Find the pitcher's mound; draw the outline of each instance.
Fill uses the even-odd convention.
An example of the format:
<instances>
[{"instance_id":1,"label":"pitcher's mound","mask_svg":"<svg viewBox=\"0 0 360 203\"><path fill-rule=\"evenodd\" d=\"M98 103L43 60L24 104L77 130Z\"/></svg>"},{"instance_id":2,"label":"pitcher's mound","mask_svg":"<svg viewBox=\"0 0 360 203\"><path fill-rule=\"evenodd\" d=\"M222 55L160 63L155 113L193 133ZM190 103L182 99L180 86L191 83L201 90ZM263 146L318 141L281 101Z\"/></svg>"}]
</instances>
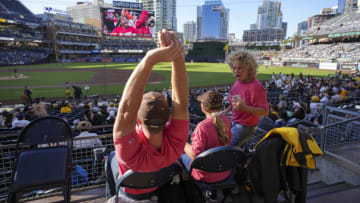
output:
<instances>
[{"instance_id":1,"label":"pitcher's mound","mask_svg":"<svg viewBox=\"0 0 360 203\"><path fill-rule=\"evenodd\" d=\"M15 75L11 76L8 76L0 77L0 80L10 80L25 79L30 77L26 76L25 76L21 74L22 75L17 75L17 77L13 76Z\"/></svg>"}]
</instances>

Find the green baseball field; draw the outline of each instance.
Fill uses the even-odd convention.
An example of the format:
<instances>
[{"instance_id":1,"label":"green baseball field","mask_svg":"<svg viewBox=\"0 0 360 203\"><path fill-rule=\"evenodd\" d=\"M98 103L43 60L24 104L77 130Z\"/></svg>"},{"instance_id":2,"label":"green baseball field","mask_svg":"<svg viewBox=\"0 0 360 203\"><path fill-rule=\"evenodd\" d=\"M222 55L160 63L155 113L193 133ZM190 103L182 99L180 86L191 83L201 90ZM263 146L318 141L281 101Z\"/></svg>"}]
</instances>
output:
<instances>
[{"instance_id":1,"label":"green baseball field","mask_svg":"<svg viewBox=\"0 0 360 203\"><path fill-rule=\"evenodd\" d=\"M65 83L68 82L72 85L76 85L83 88L83 94L90 95L114 95L121 94L125 84L132 71L136 67L137 63L71 63L65 64L55 63L47 64L19 66L0 67L0 101L4 103L8 100L18 100L23 93L25 84L32 90L32 97L58 98L65 97ZM199 87L228 85L233 83L234 79L230 70L227 64L205 63L186 63L188 74L190 87ZM259 66L257 79L262 80L270 80L273 72L278 73L289 74L294 73L297 77L301 71L304 76L310 75L317 76L327 76L336 73L333 71L304 68L282 67L271 67ZM155 66L152 74L148 82L147 90L160 90L171 86L171 63L160 63ZM84 90L84 86L89 86L89 91Z\"/></svg>"}]
</instances>

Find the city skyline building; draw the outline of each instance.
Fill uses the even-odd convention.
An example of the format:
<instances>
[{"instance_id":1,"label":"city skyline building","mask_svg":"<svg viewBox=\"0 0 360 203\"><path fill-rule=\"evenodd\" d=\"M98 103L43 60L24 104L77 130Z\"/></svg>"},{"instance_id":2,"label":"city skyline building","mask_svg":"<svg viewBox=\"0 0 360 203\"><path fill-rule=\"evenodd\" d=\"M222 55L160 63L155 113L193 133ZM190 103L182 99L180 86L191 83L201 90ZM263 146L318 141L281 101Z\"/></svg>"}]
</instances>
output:
<instances>
[{"instance_id":1,"label":"city skyline building","mask_svg":"<svg viewBox=\"0 0 360 203\"><path fill-rule=\"evenodd\" d=\"M296 34L297 37L295 43L295 47L298 47L304 45L306 41L305 40L301 40L300 37L302 34L307 32L308 28L308 21L303 21L299 23L298 22Z\"/></svg>"},{"instance_id":2,"label":"city skyline building","mask_svg":"<svg viewBox=\"0 0 360 203\"><path fill-rule=\"evenodd\" d=\"M155 13L155 28L156 32L157 32L164 28L169 29L167 30L177 31L177 22L176 7L177 1L175 0L137 0L138 3L142 3L143 5L143 9L145 10L154 11Z\"/></svg>"},{"instance_id":3,"label":"city skyline building","mask_svg":"<svg viewBox=\"0 0 360 203\"><path fill-rule=\"evenodd\" d=\"M101 23L100 19L101 19L100 9L101 7L108 8L112 8L114 7L110 4L104 3L104 0L93 0L93 2L78 2L74 5L66 8L66 12L72 17L74 22L93 25L99 29L101 29Z\"/></svg>"},{"instance_id":4,"label":"city skyline building","mask_svg":"<svg viewBox=\"0 0 360 203\"><path fill-rule=\"evenodd\" d=\"M264 29L281 28L282 26L282 20L281 3L276 1L264 0L263 5L259 6L258 9L257 25L257 29Z\"/></svg>"},{"instance_id":5,"label":"city skyline building","mask_svg":"<svg viewBox=\"0 0 360 203\"><path fill-rule=\"evenodd\" d=\"M257 20L257 24L250 24L250 30L245 30L243 34L243 41L248 42L258 42L256 43L263 42L274 41L278 44L285 38L287 31L288 26L286 22L283 22L283 17L281 9L281 3L277 1L268 0L264 0L262 5L258 6ZM275 43L269 43L272 45Z\"/></svg>"},{"instance_id":6,"label":"city skyline building","mask_svg":"<svg viewBox=\"0 0 360 203\"><path fill-rule=\"evenodd\" d=\"M346 0L338 0L338 4L337 13L339 14L343 14L344 13Z\"/></svg>"},{"instance_id":7,"label":"city skyline building","mask_svg":"<svg viewBox=\"0 0 360 203\"><path fill-rule=\"evenodd\" d=\"M183 32L183 39L184 43L188 42L192 42L196 41L196 22L192 21L189 21L184 23Z\"/></svg>"},{"instance_id":8,"label":"city skyline building","mask_svg":"<svg viewBox=\"0 0 360 203\"><path fill-rule=\"evenodd\" d=\"M346 0L344 12L350 12L355 11L357 10L359 6L358 5L360 2L359 0Z\"/></svg>"},{"instance_id":9,"label":"city skyline building","mask_svg":"<svg viewBox=\"0 0 360 203\"><path fill-rule=\"evenodd\" d=\"M221 0L206 0L204 4L200 6L197 6L197 40L226 40L228 36L229 13L229 9L225 8Z\"/></svg>"}]
</instances>

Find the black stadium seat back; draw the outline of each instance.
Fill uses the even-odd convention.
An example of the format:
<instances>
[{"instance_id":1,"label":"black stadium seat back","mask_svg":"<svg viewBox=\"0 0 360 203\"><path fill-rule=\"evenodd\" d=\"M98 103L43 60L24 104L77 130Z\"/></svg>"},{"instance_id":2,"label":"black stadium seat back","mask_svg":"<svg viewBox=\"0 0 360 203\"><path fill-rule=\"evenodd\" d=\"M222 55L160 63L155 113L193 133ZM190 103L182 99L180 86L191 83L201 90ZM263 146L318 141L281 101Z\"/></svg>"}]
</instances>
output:
<instances>
[{"instance_id":1,"label":"black stadium seat back","mask_svg":"<svg viewBox=\"0 0 360 203\"><path fill-rule=\"evenodd\" d=\"M176 162L171 165L154 172L136 172L132 170L129 170L116 181L116 195L115 202L119 202L119 193L130 199L135 200L143 200L151 198L154 193L152 192L138 195L134 195L126 193L122 191L121 187L125 187L135 189L148 189L164 185L174 178L173 177L181 172L181 167ZM112 161L117 160L115 155Z\"/></svg>"},{"instance_id":2,"label":"black stadium seat back","mask_svg":"<svg viewBox=\"0 0 360 203\"><path fill-rule=\"evenodd\" d=\"M53 117L44 117L33 121L24 128L21 132L18 139L16 151L16 159L15 166L12 173L12 183L9 188L8 203L17 202L19 197L26 192L44 188L62 187L65 202L70 202L71 173L72 165L72 136L70 127L64 120ZM45 144L56 143L62 146L50 146Z\"/></svg>"},{"instance_id":3,"label":"black stadium seat back","mask_svg":"<svg viewBox=\"0 0 360 203\"><path fill-rule=\"evenodd\" d=\"M48 116L49 117L44 117L33 121L24 128L21 132L18 139L18 143L33 145L37 144L41 144L54 143L62 141L68 141L72 142L72 134L71 129L67 122L62 119L54 117Z\"/></svg>"},{"instance_id":4,"label":"black stadium seat back","mask_svg":"<svg viewBox=\"0 0 360 203\"><path fill-rule=\"evenodd\" d=\"M28 190L32 188L36 189L40 185L57 185L66 184L66 179L67 173L66 166L69 161L69 156L63 156L69 154L69 148L62 146L61 147L51 148L43 148L30 150L20 153L18 157L18 161L16 173L13 180L13 184L12 191L21 191L26 189ZM39 167L40 164L43 167Z\"/></svg>"},{"instance_id":5,"label":"black stadium seat back","mask_svg":"<svg viewBox=\"0 0 360 203\"><path fill-rule=\"evenodd\" d=\"M126 187L136 189L146 189L155 187L160 186L170 181L175 175L179 173L181 169L179 165L176 162L168 167L163 168L158 171L152 172L136 172L132 170L128 170L124 175L123 174L119 180L118 178L118 187Z\"/></svg>"},{"instance_id":6,"label":"black stadium seat back","mask_svg":"<svg viewBox=\"0 0 360 203\"><path fill-rule=\"evenodd\" d=\"M246 159L246 157L239 147L229 146L222 146L220 147L216 147L205 151L198 155L192 162L190 168L190 174L193 169L203 170L201 171L203 171L215 173L222 172L233 169L242 161Z\"/></svg>"}]
</instances>

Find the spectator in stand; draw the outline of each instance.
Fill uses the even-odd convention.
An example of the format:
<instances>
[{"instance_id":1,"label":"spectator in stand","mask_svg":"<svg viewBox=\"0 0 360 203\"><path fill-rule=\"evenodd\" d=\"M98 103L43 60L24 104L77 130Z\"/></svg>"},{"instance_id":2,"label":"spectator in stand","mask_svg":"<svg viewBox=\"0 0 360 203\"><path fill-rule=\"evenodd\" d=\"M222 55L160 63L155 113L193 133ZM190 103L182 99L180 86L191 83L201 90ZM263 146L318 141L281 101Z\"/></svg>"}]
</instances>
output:
<instances>
[{"instance_id":1,"label":"spectator in stand","mask_svg":"<svg viewBox=\"0 0 360 203\"><path fill-rule=\"evenodd\" d=\"M70 103L66 101L63 103L63 105L60 110L60 113L64 113L65 114L73 112L72 111L72 107Z\"/></svg>"},{"instance_id":2,"label":"spectator in stand","mask_svg":"<svg viewBox=\"0 0 360 203\"><path fill-rule=\"evenodd\" d=\"M320 100L320 101L323 105L327 105L329 101L329 95L327 91L326 90L323 94L323 96Z\"/></svg>"},{"instance_id":3,"label":"spectator in stand","mask_svg":"<svg viewBox=\"0 0 360 203\"><path fill-rule=\"evenodd\" d=\"M31 121L25 120L25 116L24 112L19 112L13 120L12 123L12 128L20 127L22 128L29 124L30 122Z\"/></svg>"},{"instance_id":4,"label":"spectator in stand","mask_svg":"<svg viewBox=\"0 0 360 203\"><path fill-rule=\"evenodd\" d=\"M309 104L310 114L310 119L317 118L320 116L322 108L322 104L320 102L320 98L317 96L312 96L310 106Z\"/></svg>"},{"instance_id":5,"label":"spectator in stand","mask_svg":"<svg viewBox=\"0 0 360 203\"><path fill-rule=\"evenodd\" d=\"M287 103L285 99L284 95L280 94L279 97L279 103L277 105L280 110L285 109L287 109Z\"/></svg>"},{"instance_id":6,"label":"spectator in stand","mask_svg":"<svg viewBox=\"0 0 360 203\"><path fill-rule=\"evenodd\" d=\"M2 122L0 124L2 127L10 128L12 124L13 118L13 114L5 110L3 110L2 113Z\"/></svg>"},{"instance_id":7,"label":"spectator in stand","mask_svg":"<svg viewBox=\"0 0 360 203\"><path fill-rule=\"evenodd\" d=\"M100 139L98 138L88 138L90 139L76 140L74 142L74 147L75 149L84 148L91 148L98 147L102 146L102 143ZM75 138L86 137L96 137L99 136L95 133L91 133L88 131L92 129L92 126L90 122L86 121L80 121L77 125L77 129L78 129L82 132Z\"/></svg>"},{"instance_id":8,"label":"spectator in stand","mask_svg":"<svg viewBox=\"0 0 360 203\"><path fill-rule=\"evenodd\" d=\"M109 115L106 120L106 124L114 124L116 116L116 112L114 111L110 111Z\"/></svg>"},{"instance_id":9,"label":"spectator in stand","mask_svg":"<svg viewBox=\"0 0 360 203\"><path fill-rule=\"evenodd\" d=\"M82 93L82 89L80 87L73 85L72 87L74 90L74 96L75 100L80 101L81 99Z\"/></svg>"},{"instance_id":10,"label":"spectator in stand","mask_svg":"<svg viewBox=\"0 0 360 203\"><path fill-rule=\"evenodd\" d=\"M306 110L304 109L303 105L299 104L301 103L295 102L293 104L294 113L292 114L292 118L295 118L297 120L301 120L305 118L305 114Z\"/></svg>"},{"instance_id":11,"label":"spectator in stand","mask_svg":"<svg viewBox=\"0 0 360 203\"><path fill-rule=\"evenodd\" d=\"M29 89L28 89L27 85L25 85L24 90L24 95L27 99L27 104L23 104L26 105L31 105L32 103L32 96L31 98L32 91Z\"/></svg>"},{"instance_id":12,"label":"spectator in stand","mask_svg":"<svg viewBox=\"0 0 360 203\"><path fill-rule=\"evenodd\" d=\"M181 156L181 160L185 167L189 173L191 163L194 158L202 152L212 148L227 145L229 145L231 140L231 124L229 120L226 116L222 114L220 116L220 112L222 109L222 103L223 99L221 95L214 91L207 91L207 92L199 96L197 100L201 102L201 111L205 114L206 118L202 122L198 123L192 135L191 144L187 143L186 144L184 149L185 153ZM204 172L200 170L193 170L191 175L192 175L194 179L203 182L212 183L221 181L230 175L230 171L219 173L210 173Z\"/></svg>"},{"instance_id":13,"label":"spectator in stand","mask_svg":"<svg viewBox=\"0 0 360 203\"><path fill-rule=\"evenodd\" d=\"M277 77L279 78L275 81L276 85L276 88L281 89L282 89L282 88L284 84L281 77Z\"/></svg>"},{"instance_id":14,"label":"spectator in stand","mask_svg":"<svg viewBox=\"0 0 360 203\"><path fill-rule=\"evenodd\" d=\"M288 118L288 114L287 114L286 110L282 109L284 110L280 110L279 114L279 118L275 121L275 126L278 127L283 127L287 125Z\"/></svg>"},{"instance_id":15,"label":"spectator in stand","mask_svg":"<svg viewBox=\"0 0 360 203\"><path fill-rule=\"evenodd\" d=\"M272 80L275 81L276 79L275 73L273 71L272 76Z\"/></svg>"},{"instance_id":16,"label":"spectator in stand","mask_svg":"<svg viewBox=\"0 0 360 203\"><path fill-rule=\"evenodd\" d=\"M341 98L342 96L342 100L343 102L346 98L347 90L344 88L342 88L340 92Z\"/></svg>"},{"instance_id":17,"label":"spectator in stand","mask_svg":"<svg viewBox=\"0 0 360 203\"><path fill-rule=\"evenodd\" d=\"M225 113L232 109L232 136L231 145L236 145L241 147L254 135L261 116L267 116L269 112L269 104L268 106L266 91L261 83L256 79L257 69L257 64L255 58L247 52L242 51L238 51L229 55L227 60L230 67L236 80L231 89L228 95L228 99L231 105L225 110Z\"/></svg>"},{"instance_id":18,"label":"spectator in stand","mask_svg":"<svg viewBox=\"0 0 360 203\"><path fill-rule=\"evenodd\" d=\"M40 98L35 98L34 101L34 105L33 103L32 108L34 111L34 115L38 118L44 117L47 116L47 110L46 112L45 104L42 102L40 102Z\"/></svg>"},{"instance_id":19,"label":"spectator in stand","mask_svg":"<svg viewBox=\"0 0 360 203\"><path fill-rule=\"evenodd\" d=\"M336 104L339 103L343 101L343 97L342 97L340 92L338 88L337 90L336 88L335 95L332 96L330 101L331 101L332 104Z\"/></svg>"},{"instance_id":20,"label":"spectator in stand","mask_svg":"<svg viewBox=\"0 0 360 203\"><path fill-rule=\"evenodd\" d=\"M177 39L174 33L164 31L159 33L161 47L148 51L145 56L132 73L125 86L122 98L119 107L113 131L113 136L116 154L120 169L112 168L107 175L108 181L107 193L113 195L115 191L113 186L109 178L112 179L114 174L120 173L120 176L130 169L141 172L147 172L156 171L173 163L182 155L188 137L189 129L188 100L188 83L184 60L183 49L181 42ZM172 73L171 82L173 90L172 93L172 114L170 117L170 111L166 100L162 94L157 92L150 92L143 94L148 80L154 65L160 62L169 62L172 61ZM156 190L156 188L146 189L137 189L123 188L124 192L131 194L141 194Z\"/></svg>"},{"instance_id":21,"label":"spectator in stand","mask_svg":"<svg viewBox=\"0 0 360 203\"><path fill-rule=\"evenodd\" d=\"M277 105L270 104L270 108L269 112L270 112L268 116L274 123L279 117L279 109Z\"/></svg>"},{"instance_id":22,"label":"spectator in stand","mask_svg":"<svg viewBox=\"0 0 360 203\"><path fill-rule=\"evenodd\" d=\"M65 92L67 100L68 99L72 97L70 90L70 86L69 82L66 82L66 87Z\"/></svg>"},{"instance_id":23,"label":"spectator in stand","mask_svg":"<svg viewBox=\"0 0 360 203\"><path fill-rule=\"evenodd\" d=\"M100 125L105 124L106 118L108 117L109 113L104 110L104 108L100 108L96 107L98 108L89 109L85 110L84 115L85 120L89 121L92 125L97 126L95 125Z\"/></svg>"}]
</instances>

